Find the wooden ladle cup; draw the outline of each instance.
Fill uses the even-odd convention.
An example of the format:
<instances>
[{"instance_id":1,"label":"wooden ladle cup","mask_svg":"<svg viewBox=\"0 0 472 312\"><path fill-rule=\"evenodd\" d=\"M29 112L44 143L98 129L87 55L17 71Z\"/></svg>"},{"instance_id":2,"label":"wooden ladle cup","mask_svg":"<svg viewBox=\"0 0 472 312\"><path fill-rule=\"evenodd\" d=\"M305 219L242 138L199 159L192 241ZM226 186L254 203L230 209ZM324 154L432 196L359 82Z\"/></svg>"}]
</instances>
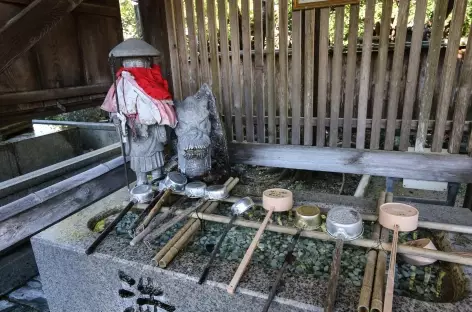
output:
<instances>
[{"instance_id":1,"label":"wooden ladle cup","mask_svg":"<svg viewBox=\"0 0 472 312\"><path fill-rule=\"evenodd\" d=\"M379 223L384 227L394 231L393 236L388 275L387 284L385 294L383 312L392 312L395 271L396 257L399 231L408 232L416 230L418 225L418 219L419 213L417 209L408 205L400 203L387 203L380 206L379 219Z\"/></svg>"},{"instance_id":2,"label":"wooden ladle cup","mask_svg":"<svg viewBox=\"0 0 472 312\"><path fill-rule=\"evenodd\" d=\"M250 261L260 239L274 211L277 212L289 211L293 206L293 195L291 191L284 189L274 188L276 189L269 189L263 192L263 208L268 211L265 218L259 228L244 256L233 278L227 288L228 293L234 294L238 284Z\"/></svg>"}]
</instances>

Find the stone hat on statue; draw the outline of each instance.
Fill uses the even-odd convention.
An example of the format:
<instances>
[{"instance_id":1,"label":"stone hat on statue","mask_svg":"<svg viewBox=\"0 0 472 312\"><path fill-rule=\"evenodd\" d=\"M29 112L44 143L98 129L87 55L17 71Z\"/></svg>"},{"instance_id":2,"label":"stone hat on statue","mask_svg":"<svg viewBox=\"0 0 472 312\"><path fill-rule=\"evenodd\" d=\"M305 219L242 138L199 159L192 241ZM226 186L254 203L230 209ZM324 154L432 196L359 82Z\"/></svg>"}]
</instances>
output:
<instances>
[{"instance_id":1,"label":"stone hat on statue","mask_svg":"<svg viewBox=\"0 0 472 312\"><path fill-rule=\"evenodd\" d=\"M116 46L110 51L109 56L110 58L112 55L116 58L151 57L155 57L160 56L160 52L152 46L146 42L142 40L134 38L130 38L122 42Z\"/></svg>"}]
</instances>

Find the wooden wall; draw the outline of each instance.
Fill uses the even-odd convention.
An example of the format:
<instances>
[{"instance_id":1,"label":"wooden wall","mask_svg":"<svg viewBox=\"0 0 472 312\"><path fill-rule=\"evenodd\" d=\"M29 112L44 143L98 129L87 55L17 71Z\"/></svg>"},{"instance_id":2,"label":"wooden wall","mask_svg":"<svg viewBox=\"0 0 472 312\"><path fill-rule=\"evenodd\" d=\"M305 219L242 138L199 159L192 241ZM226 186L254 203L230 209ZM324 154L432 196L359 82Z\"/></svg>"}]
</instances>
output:
<instances>
[{"instance_id":1,"label":"wooden wall","mask_svg":"<svg viewBox=\"0 0 472 312\"><path fill-rule=\"evenodd\" d=\"M471 53L459 54L459 42L467 1L455 0L446 46L443 40L447 1L437 1L429 41L422 42L427 0L416 0L412 18L415 22L406 42L409 1L399 1L396 10L392 10L393 0L378 1L367 0L363 16L358 5L316 10L292 11L288 0L278 0L278 20L274 19L274 0L160 0L162 6L165 2L166 28L169 51L168 58L175 98L181 99L195 92L201 83L210 82L223 114L232 118L225 118L231 140L251 142L349 147L392 150L405 150L413 146L418 152L430 146L436 153L447 147L451 153L457 153L467 140L471 116L467 114L472 90L472 79L466 79L472 65ZM374 9L377 5L383 8L379 32L374 34ZM396 22L395 40L391 40L390 21L393 16ZM334 20L334 37L329 38L329 20ZM254 27L250 27L249 9L253 10ZM143 32L154 33L145 23ZM367 31L358 37L360 25ZM350 30L344 34L345 19ZM274 40L278 40L279 50L274 49ZM275 28L280 33L274 37ZM289 43L289 26L291 31Z\"/></svg>"},{"instance_id":2,"label":"wooden wall","mask_svg":"<svg viewBox=\"0 0 472 312\"><path fill-rule=\"evenodd\" d=\"M0 125L83 108L100 105L111 83L110 70L107 60L109 51L117 44L123 40L122 35L119 0L86 0L71 13L66 16L26 53L15 61L7 70L0 75ZM0 0L0 28L29 4L32 0Z\"/></svg>"}]
</instances>

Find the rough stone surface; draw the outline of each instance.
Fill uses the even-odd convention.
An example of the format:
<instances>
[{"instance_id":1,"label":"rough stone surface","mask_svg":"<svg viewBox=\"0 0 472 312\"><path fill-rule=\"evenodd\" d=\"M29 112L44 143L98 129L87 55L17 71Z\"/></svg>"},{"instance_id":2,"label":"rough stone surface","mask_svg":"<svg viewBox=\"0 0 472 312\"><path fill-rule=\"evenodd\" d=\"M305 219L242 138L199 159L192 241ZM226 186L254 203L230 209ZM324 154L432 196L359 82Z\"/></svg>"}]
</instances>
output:
<instances>
[{"instance_id":1,"label":"rough stone surface","mask_svg":"<svg viewBox=\"0 0 472 312\"><path fill-rule=\"evenodd\" d=\"M37 280L31 280L24 286L14 291L7 296L9 300L23 305L28 306L42 312L49 312L48 304L43 291L41 282Z\"/></svg>"},{"instance_id":2,"label":"rough stone surface","mask_svg":"<svg viewBox=\"0 0 472 312\"><path fill-rule=\"evenodd\" d=\"M226 287L238 265L237 262L217 261L209 276L206 285L197 285L196 281L209 257L186 251L180 254L166 270L155 268L150 261L156 252L143 245L133 247L129 246L129 240L112 235L106 238L92 255L86 257L84 250L93 241L97 234L87 229L86 224L91 217L107 209L112 209L127 198L127 191L123 189L94 204L71 217L35 236L32 241L45 292L48 299L51 311L70 311L70 307L79 312L109 312L124 311L128 308L137 308L137 303L144 303L143 308L152 307L148 303L165 307L164 311L173 311L170 306L175 307L175 311L189 312L210 311L246 312L261 310L268 293L269 286L275 274L275 270L263 269L256 265L252 265L244 276L234 296L229 295L226 291ZM285 285L279 293L271 307L271 311L278 312L321 311L326 293L327 282L293 274L284 278ZM399 296L394 297L394 311L430 311L434 312L461 311L472 311L472 299L471 295L463 300L453 303L430 303ZM340 283L335 311L356 311L360 288L347 286ZM472 243L466 243L463 250L471 250ZM465 270L465 274L470 279L472 272ZM150 292L154 300L148 301ZM470 284L468 290L470 295Z\"/></svg>"}]
</instances>

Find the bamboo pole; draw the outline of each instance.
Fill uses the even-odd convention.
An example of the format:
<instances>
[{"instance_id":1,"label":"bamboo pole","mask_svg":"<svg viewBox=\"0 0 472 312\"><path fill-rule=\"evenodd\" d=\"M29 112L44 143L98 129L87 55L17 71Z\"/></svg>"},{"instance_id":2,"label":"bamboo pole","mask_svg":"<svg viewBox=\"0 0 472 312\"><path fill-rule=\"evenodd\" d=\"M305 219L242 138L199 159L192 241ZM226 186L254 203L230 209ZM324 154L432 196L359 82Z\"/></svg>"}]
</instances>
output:
<instances>
[{"instance_id":1,"label":"bamboo pole","mask_svg":"<svg viewBox=\"0 0 472 312\"><path fill-rule=\"evenodd\" d=\"M191 236L197 231L200 226L201 222L200 220L188 220L184 226L185 230L181 230L177 232L174 236L156 255L153 259L159 266L165 268L172 260L177 254L179 250L185 246ZM202 211L208 213L213 212L218 206L218 202L208 202L203 205ZM239 178L234 178L230 177L225 183L228 189L229 193L239 181Z\"/></svg>"},{"instance_id":2,"label":"bamboo pole","mask_svg":"<svg viewBox=\"0 0 472 312\"><path fill-rule=\"evenodd\" d=\"M169 189L167 190L166 190L162 196L156 204L149 213L148 215L143 222L141 226L139 226L143 231L145 227L147 227L153 218L159 211L162 206L167 199L172 193L173 192Z\"/></svg>"},{"instance_id":3,"label":"bamboo pole","mask_svg":"<svg viewBox=\"0 0 472 312\"><path fill-rule=\"evenodd\" d=\"M375 276L373 293L372 295L371 312L383 312L384 299L385 279L385 273L387 269L387 252L384 250L379 250L378 253L377 259ZM382 227L381 234L381 242L386 244L389 240L389 229ZM389 192L387 195L386 200L387 203L393 202L393 193Z\"/></svg>"},{"instance_id":4,"label":"bamboo pole","mask_svg":"<svg viewBox=\"0 0 472 312\"><path fill-rule=\"evenodd\" d=\"M163 221L167 218L170 213L172 213L172 210L175 211L180 208L183 204L188 198L186 196L182 196L177 202L172 205L172 208L168 209L162 214L153 219L150 224L130 241L130 246L134 246L140 242L146 237ZM159 210L162 211L164 207L163 207Z\"/></svg>"},{"instance_id":5,"label":"bamboo pole","mask_svg":"<svg viewBox=\"0 0 472 312\"><path fill-rule=\"evenodd\" d=\"M421 221L421 219L418 223L418 228L443 231L460 233L465 234L472 234L472 226L453 224L444 223L427 221ZM362 214L361 212L361 216L364 221L370 221L374 222L378 220L378 215L374 214ZM241 197L231 196L221 201L232 203L234 203L241 199ZM252 198L256 204L261 202L260 198ZM390 202L393 202L393 193L389 193L386 195L391 197ZM302 203L295 203L294 206L301 204Z\"/></svg>"},{"instance_id":6,"label":"bamboo pole","mask_svg":"<svg viewBox=\"0 0 472 312\"><path fill-rule=\"evenodd\" d=\"M412 255L421 256L442 261L472 266L472 258L470 257L454 253L415 247L404 244L400 244L397 251L398 253ZM351 245L371 249L390 251L392 247L390 243L384 242L379 242L378 240L368 239L355 239L357 240L347 241L344 243ZM190 215L193 218L227 224L231 218L213 214L206 213L194 213ZM335 239L323 232L304 230L301 235L303 237L327 241L335 242ZM269 224L266 229L267 230L274 232L291 235L295 235L297 231L297 228ZM260 222L239 219L234 222L235 226L240 226L257 229L261 226Z\"/></svg>"},{"instance_id":7,"label":"bamboo pole","mask_svg":"<svg viewBox=\"0 0 472 312\"><path fill-rule=\"evenodd\" d=\"M373 289L376 263L377 259L377 251L373 249L368 252L367 261L365 267L363 280L358 307L358 312L369 312L370 308L370 303ZM380 237L381 225L377 222L374 226L374 230L371 237L374 240L378 240ZM381 192L380 196L378 200L377 211L381 205L385 203L386 192Z\"/></svg>"}]
</instances>

